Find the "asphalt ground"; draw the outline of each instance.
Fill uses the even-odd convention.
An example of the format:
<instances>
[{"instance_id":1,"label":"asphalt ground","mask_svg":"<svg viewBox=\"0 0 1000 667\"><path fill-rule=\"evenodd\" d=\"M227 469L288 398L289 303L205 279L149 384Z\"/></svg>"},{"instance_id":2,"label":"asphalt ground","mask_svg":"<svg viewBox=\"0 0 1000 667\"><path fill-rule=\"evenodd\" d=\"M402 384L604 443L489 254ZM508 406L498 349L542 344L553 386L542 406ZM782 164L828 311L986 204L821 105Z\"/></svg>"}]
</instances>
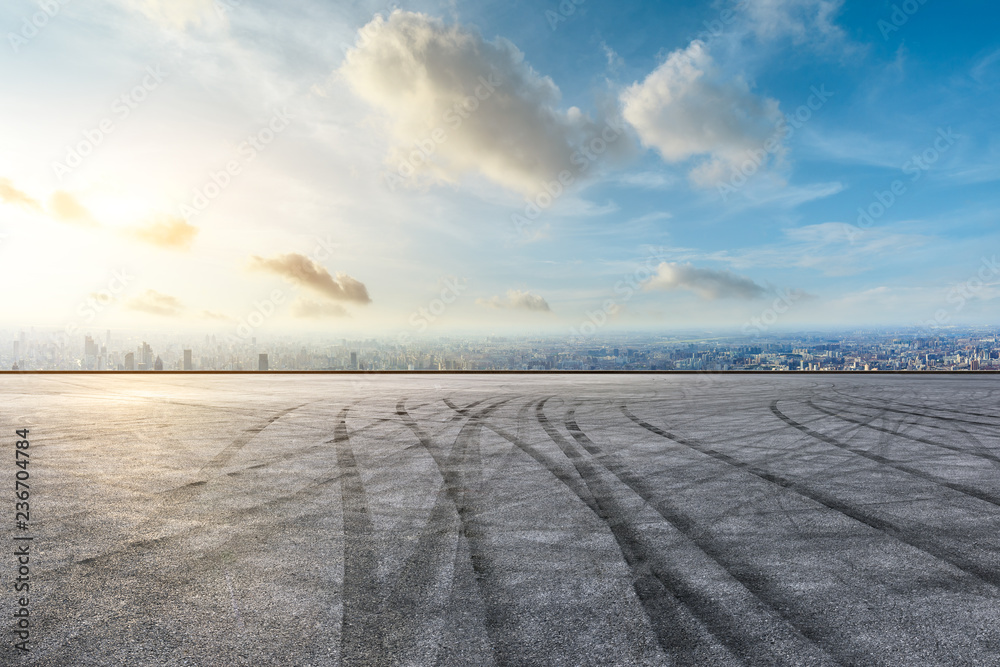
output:
<instances>
[{"instance_id":1,"label":"asphalt ground","mask_svg":"<svg viewBox=\"0 0 1000 667\"><path fill-rule=\"evenodd\" d=\"M467 375L159 375L4 375L0 387L0 521L5 557L0 557L1 665L997 665L1000 657L1000 384L987 376L769 375ZM30 649L27 655L15 649L17 540L30 540ZM14 528L15 429L30 429L30 529Z\"/></svg>"}]
</instances>

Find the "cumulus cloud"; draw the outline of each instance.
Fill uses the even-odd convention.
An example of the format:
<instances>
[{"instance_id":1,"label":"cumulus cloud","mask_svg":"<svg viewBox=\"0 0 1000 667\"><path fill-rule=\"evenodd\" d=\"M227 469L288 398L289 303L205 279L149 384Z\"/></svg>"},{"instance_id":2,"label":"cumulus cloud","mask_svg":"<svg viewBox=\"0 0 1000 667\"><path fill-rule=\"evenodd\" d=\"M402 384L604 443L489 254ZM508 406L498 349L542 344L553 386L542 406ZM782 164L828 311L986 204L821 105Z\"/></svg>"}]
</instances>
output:
<instances>
[{"instance_id":1,"label":"cumulus cloud","mask_svg":"<svg viewBox=\"0 0 1000 667\"><path fill-rule=\"evenodd\" d=\"M141 241L162 247L186 250L190 248L199 230L181 218L170 216L156 221L144 227L127 230L129 235Z\"/></svg>"},{"instance_id":2,"label":"cumulus cloud","mask_svg":"<svg viewBox=\"0 0 1000 667\"><path fill-rule=\"evenodd\" d=\"M705 43L696 40L685 49L675 51L642 82L636 82L621 94L622 115L635 129L645 146L655 148L666 162L679 162L696 157L704 158L691 173L692 180L698 185L715 185L751 157L751 152L764 153L763 160L769 158L764 146L770 140L778 141L771 153L781 153L779 124L782 118L778 101L754 95L744 77L730 75L717 66Z\"/></svg>"},{"instance_id":3,"label":"cumulus cloud","mask_svg":"<svg viewBox=\"0 0 1000 667\"><path fill-rule=\"evenodd\" d=\"M181 302L175 297L163 294L151 289L147 289L143 294L126 302L127 309L158 315L167 316L177 316L183 309Z\"/></svg>"},{"instance_id":4,"label":"cumulus cloud","mask_svg":"<svg viewBox=\"0 0 1000 667\"><path fill-rule=\"evenodd\" d=\"M0 178L0 199L7 203L21 206L33 210L40 211L42 208L39 202L22 191L14 187L8 179Z\"/></svg>"},{"instance_id":5,"label":"cumulus cloud","mask_svg":"<svg viewBox=\"0 0 1000 667\"><path fill-rule=\"evenodd\" d=\"M576 153L585 145L597 140L603 130L613 150L625 147L626 141L573 106L565 111L559 110L560 90L549 77L542 76L524 61L523 53L503 37L488 42L472 28L445 25L442 21L418 13L395 11L386 20L379 16L361 31L362 36L338 71L357 96L387 115L389 133L398 146L387 159L390 172L407 178L417 173L439 181L454 181L465 172L478 172L504 187L524 193L535 193L566 169L578 175L595 161ZM421 152L432 157L424 161ZM583 165L574 166L574 158Z\"/></svg>"},{"instance_id":6,"label":"cumulus cloud","mask_svg":"<svg viewBox=\"0 0 1000 667\"><path fill-rule=\"evenodd\" d=\"M301 318L315 319L319 319L331 317L343 317L348 315L346 309L340 304L317 302L309 299L299 298L291 304L291 312L293 316Z\"/></svg>"},{"instance_id":7,"label":"cumulus cloud","mask_svg":"<svg viewBox=\"0 0 1000 667\"><path fill-rule=\"evenodd\" d=\"M508 290L505 297L495 296L488 299L477 299L478 304L494 308L505 309L518 309L539 312L551 312L550 306L544 298L539 295L524 291L511 289L513 290Z\"/></svg>"},{"instance_id":8,"label":"cumulus cloud","mask_svg":"<svg viewBox=\"0 0 1000 667\"><path fill-rule=\"evenodd\" d=\"M87 226L97 226L97 222L86 208L82 206L76 198L68 192L62 191L57 191L50 197L49 210L53 217L60 221Z\"/></svg>"},{"instance_id":9,"label":"cumulus cloud","mask_svg":"<svg viewBox=\"0 0 1000 667\"><path fill-rule=\"evenodd\" d=\"M647 290L690 290L705 299L712 300L726 298L751 299L759 298L766 294L767 290L750 279L725 270L716 270L696 267L690 264L663 262L658 266L656 274L643 287Z\"/></svg>"},{"instance_id":10,"label":"cumulus cloud","mask_svg":"<svg viewBox=\"0 0 1000 667\"><path fill-rule=\"evenodd\" d=\"M311 289L333 300L367 304L372 302L365 285L347 274L337 273L335 278L323 267L306 256L296 253L290 253L271 258L265 258L255 255L251 257L251 269L265 271L279 275L294 284Z\"/></svg>"}]
</instances>

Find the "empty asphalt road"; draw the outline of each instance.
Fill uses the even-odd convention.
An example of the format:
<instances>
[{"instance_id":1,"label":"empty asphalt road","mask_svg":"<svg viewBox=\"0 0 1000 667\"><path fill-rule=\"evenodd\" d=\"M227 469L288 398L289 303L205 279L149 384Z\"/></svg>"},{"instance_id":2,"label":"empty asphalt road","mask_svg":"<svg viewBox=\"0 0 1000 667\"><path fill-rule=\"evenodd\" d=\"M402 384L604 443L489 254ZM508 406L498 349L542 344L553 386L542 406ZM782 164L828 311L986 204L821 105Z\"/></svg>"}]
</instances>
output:
<instances>
[{"instance_id":1,"label":"empty asphalt road","mask_svg":"<svg viewBox=\"0 0 1000 667\"><path fill-rule=\"evenodd\" d=\"M150 375L2 375L0 379L1 522L2 665L996 665L1000 654L1000 383L988 376L768 375L705 376L519 375ZM14 650L16 540L31 539L31 653ZM30 529L14 528L15 429L30 429Z\"/></svg>"}]
</instances>

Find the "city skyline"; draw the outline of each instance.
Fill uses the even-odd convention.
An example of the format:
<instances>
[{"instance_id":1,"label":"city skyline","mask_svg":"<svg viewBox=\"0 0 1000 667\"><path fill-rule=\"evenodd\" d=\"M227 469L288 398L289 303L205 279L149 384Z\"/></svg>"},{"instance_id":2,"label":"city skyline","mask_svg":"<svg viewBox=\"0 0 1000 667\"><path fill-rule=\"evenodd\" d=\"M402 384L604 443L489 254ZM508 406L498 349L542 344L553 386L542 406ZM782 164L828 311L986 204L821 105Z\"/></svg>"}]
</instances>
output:
<instances>
[{"instance_id":1,"label":"city skyline","mask_svg":"<svg viewBox=\"0 0 1000 667\"><path fill-rule=\"evenodd\" d=\"M896 371L1000 371L1000 327L931 332L923 330L802 331L798 332L767 331L751 337L736 331L697 331L652 335L641 331L576 338L546 336L460 335L402 340L392 337L355 339L318 336L303 338L294 335L242 340L232 337L157 334L153 336L106 331L103 338L85 335L82 342L23 330L13 339L12 355L0 351L0 368L12 371L51 371L324 372L447 371L451 372L540 371L602 372L607 371L705 372L754 371Z\"/></svg>"},{"instance_id":2,"label":"city skyline","mask_svg":"<svg viewBox=\"0 0 1000 667\"><path fill-rule=\"evenodd\" d=\"M575 337L581 333L719 328L742 330L885 326L938 328L998 324L994 303L1000 292L997 136L992 111L1000 100L1000 41L991 28L999 10L993 4L865 3L824 0L600 4L569 1L522 6L496 2L247 3L230 0L108 0L96 6L17 0L0 8L7 44L0 81L19 101L0 110L0 269L9 288L1 326L51 328L79 337L88 330L203 331L242 339L293 332L416 337L470 331Z\"/></svg>"}]
</instances>

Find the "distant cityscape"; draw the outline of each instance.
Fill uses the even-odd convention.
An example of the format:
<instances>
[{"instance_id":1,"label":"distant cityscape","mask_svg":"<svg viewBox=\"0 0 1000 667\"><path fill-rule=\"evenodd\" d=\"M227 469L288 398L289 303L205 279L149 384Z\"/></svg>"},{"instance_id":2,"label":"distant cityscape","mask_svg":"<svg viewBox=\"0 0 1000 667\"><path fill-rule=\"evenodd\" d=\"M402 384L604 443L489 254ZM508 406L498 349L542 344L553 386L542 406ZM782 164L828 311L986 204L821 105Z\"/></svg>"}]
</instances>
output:
<instances>
[{"instance_id":1,"label":"distant cityscape","mask_svg":"<svg viewBox=\"0 0 1000 667\"><path fill-rule=\"evenodd\" d=\"M593 371L657 370L704 371L1000 371L1000 328L982 328L933 333L917 330L780 333L752 337L704 332L660 334L640 333L610 333L603 337L574 338L482 335L469 335L410 340L404 344L393 338L358 339L282 336L241 340L219 336L117 334L106 330L103 335L57 336L32 330L7 333L13 339L0 356L0 367L8 371L60 370L117 371L316 371L320 370L405 371L444 370L448 371L537 370Z\"/></svg>"}]
</instances>

